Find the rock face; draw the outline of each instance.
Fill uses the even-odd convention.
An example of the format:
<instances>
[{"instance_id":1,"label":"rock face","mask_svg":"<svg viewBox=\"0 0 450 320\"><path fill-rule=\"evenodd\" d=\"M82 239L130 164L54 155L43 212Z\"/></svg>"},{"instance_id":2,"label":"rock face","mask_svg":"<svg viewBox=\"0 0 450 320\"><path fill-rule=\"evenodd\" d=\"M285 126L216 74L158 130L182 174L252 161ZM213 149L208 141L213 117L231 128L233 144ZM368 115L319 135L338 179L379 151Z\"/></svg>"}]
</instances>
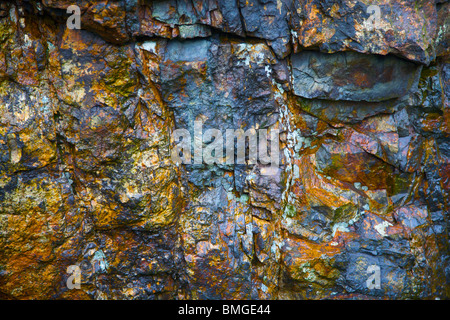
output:
<instances>
[{"instance_id":1,"label":"rock face","mask_svg":"<svg viewBox=\"0 0 450 320\"><path fill-rule=\"evenodd\" d=\"M392 56L381 56L369 55L351 52L343 52L332 54L318 53L314 51L306 51L292 56L293 81L293 94L310 99L362 101L375 102L384 101L405 96L411 88L417 88L421 67Z\"/></svg>"},{"instance_id":2,"label":"rock face","mask_svg":"<svg viewBox=\"0 0 450 320\"><path fill-rule=\"evenodd\" d=\"M67 9L73 1L0 1L0 299L421 299L450 298L450 114L449 1L384 0L374 9L368 0L247 0L75 1L81 12L81 30L67 28ZM175 162L173 156L178 144L174 134L179 131L194 137L199 122L205 139L198 144L216 155L223 149L216 131L262 132L279 130L279 165L251 161L252 151L245 161L208 161ZM71 265L80 268L80 288L70 288ZM233 138L226 145L239 145Z\"/></svg>"}]
</instances>

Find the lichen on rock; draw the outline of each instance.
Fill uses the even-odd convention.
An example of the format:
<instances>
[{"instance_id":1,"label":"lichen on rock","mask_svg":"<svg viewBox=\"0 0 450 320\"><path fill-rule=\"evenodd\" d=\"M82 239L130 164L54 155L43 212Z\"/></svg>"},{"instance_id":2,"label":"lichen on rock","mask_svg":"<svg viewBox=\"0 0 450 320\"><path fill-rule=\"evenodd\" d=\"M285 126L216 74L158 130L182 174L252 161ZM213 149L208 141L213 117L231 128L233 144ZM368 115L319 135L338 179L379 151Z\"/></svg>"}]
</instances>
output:
<instances>
[{"instance_id":1,"label":"lichen on rock","mask_svg":"<svg viewBox=\"0 0 450 320\"><path fill-rule=\"evenodd\" d=\"M81 30L67 27L69 1L22 1L0 1L0 299L448 299L450 295L450 142L450 79L448 1L377 1L382 14L373 26L368 1L338 0L190 1L157 0L75 1L81 12ZM203 130L231 130L279 132L279 166L251 162L249 153L244 163L176 163L172 157L177 129L194 136L199 121ZM79 288L68 288L68 266L80 267L81 281ZM366 285L374 265L380 270L380 288ZM199 142L205 148L217 142L216 138Z\"/></svg>"}]
</instances>

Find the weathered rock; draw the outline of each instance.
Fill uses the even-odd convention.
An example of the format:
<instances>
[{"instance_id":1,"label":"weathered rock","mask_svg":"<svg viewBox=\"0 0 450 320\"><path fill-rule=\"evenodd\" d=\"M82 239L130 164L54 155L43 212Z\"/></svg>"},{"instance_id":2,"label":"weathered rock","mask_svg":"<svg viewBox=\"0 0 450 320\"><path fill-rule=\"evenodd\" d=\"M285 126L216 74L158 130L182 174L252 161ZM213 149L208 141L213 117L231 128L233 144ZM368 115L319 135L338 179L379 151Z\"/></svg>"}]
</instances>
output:
<instances>
[{"instance_id":1,"label":"weathered rock","mask_svg":"<svg viewBox=\"0 0 450 320\"><path fill-rule=\"evenodd\" d=\"M450 2L445 2L443 3L437 4L437 16L438 14L437 23L437 28L436 45L435 43L436 49L436 56L442 56L450 54L450 30L447 28L450 23Z\"/></svg>"},{"instance_id":2,"label":"weathered rock","mask_svg":"<svg viewBox=\"0 0 450 320\"><path fill-rule=\"evenodd\" d=\"M449 229L450 167L449 118L450 71L448 49L448 1L378 1L382 16L372 31L367 1L270 0L258 1L79 1L82 30L68 30L66 9L73 2L44 0L0 2L0 298L15 299L441 299L450 298L450 254ZM279 130L279 165L250 161L255 154L249 151L244 162L238 164L237 139L226 140L226 130ZM217 128L227 143L221 146L217 135L204 140L201 146L210 151L217 142L226 162L183 163L173 158L178 142L175 138L178 128L194 137L197 120L202 122L201 134ZM69 265L81 267L80 289L68 287ZM380 286L371 287L369 278L374 270L380 270ZM226 155L227 146L236 148Z\"/></svg>"},{"instance_id":3,"label":"weathered rock","mask_svg":"<svg viewBox=\"0 0 450 320\"><path fill-rule=\"evenodd\" d=\"M379 9L379 16L377 8L371 9L372 4L365 1L342 0L338 1L305 0L298 3L294 1L294 6L297 10L292 10L294 24L291 28L295 33L295 39L301 47L310 48L319 47L321 51L332 52L350 50L367 53L384 55L392 53L417 62L428 64L434 57L433 40L435 36L437 19L436 6L432 1L421 1L413 2L401 0L390 1L384 0L376 3Z\"/></svg>"},{"instance_id":4,"label":"weathered rock","mask_svg":"<svg viewBox=\"0 0 450 320\"><path fill-rule=\"evenodd\" d=\"M385 57L346 52L329 54L307 51L292 55L293 81L294 94L306 98L316 98L321 99L378 102L402 97L411 89L416 88L421 68L409 62L391 56Z\"/></svg>"},{"instance_id":5,"label":"weathered rock","mask_svg":"<svg viewBox=\"0 0 450 320\"><path fill-rule=\"evenodd\" d=\"M109 41L119 43L143 35L169 38L178 37L187 38L209 36L211 27L225 32L242 36L246 35L266 40L280 60L289 55L291 51L298 52L303 48L317 48L328 53L348 50L379 55L395 54L419 63L428 64L444 50L448 32L445 27L449 3L436 4L425 0L413 2L402 0L377 2L375 10L365 1L344 0L334 1L310 0L294 1L290 0L238 1L215 0L211 1L196 1L186 0L180 1L164 0L139 2L134 0L99 1L92 5L85 0L76 2L82 10L83 28L97 33ZM63 10L73 3L47 0L42 2L42 7L60 18L61 14L52 11L56 9Z\"/></svg>"}]
</instances>

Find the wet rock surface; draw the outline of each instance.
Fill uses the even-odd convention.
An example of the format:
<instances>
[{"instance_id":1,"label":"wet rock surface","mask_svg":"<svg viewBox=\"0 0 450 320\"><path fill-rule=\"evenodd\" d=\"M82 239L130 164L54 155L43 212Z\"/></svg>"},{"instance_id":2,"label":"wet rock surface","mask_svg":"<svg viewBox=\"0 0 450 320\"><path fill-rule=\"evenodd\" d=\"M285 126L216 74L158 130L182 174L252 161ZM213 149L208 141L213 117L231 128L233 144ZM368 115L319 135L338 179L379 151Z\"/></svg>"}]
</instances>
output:
<instances>
[{"instance_id":1,"label":"wet rock surface","mask_svg":"<svg viewBox=\"0 0 450 320\"><path fill-rule=\"evenodd\" d=\"M412 87L416 88L420 75L421 67L409 62L390 56L386 57L349 52L343 52L332 54L327 54L310 51L305 51L301 53L292 55L293 83L294 94L302 97L311 99L316 98L321 99L378 102L403 97Z\"/></svg>"},{"instance_id":2,"label":"wet rock surface","mask_svg":"<svg viewBox=\"0 0 450 320\"><path fill-rule=\"evenodd\" d=\"M81 13L81 30L66 27L70 1L0 1L0 299L430 299L450 297L449 201L450 197L450 69L448 51L448 1L379 1L380 17L373 25L368 1L341 0L163 1L76 1ZM279 130L280 165L274 167L260 162L228 163L176 163L172 156L177 143L174 131L182 129L193 137L199 120L204 133L210 129L227 130ZM80 289L69 289L67 267L75 265L81 269ZM374 270L379 270L379 286L368 285ZM213 149L215 138L203 140L203 147Z\"/></svg>"}]
</instances>

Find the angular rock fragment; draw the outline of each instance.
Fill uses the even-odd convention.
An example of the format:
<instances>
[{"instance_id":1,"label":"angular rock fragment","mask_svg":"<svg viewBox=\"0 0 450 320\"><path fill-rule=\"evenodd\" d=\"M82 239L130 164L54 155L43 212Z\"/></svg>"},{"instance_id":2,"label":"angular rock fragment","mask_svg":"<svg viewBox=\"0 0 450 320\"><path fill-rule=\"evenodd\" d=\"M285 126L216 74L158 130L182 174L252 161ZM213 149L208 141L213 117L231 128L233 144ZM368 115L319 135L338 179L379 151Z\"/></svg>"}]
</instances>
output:
<instances>
[{"instance_id":1,"label":"angular rock fragment","mask_svg":"<svg viewBox=\"0 0 450 320\"><path fill-rule=\"evenodd\" d=\"M417 87L421 67L409 62L390 56L385 57L348 52L329 54L310 51L306 51L292 56L292 67L293 71L292 78L294 94L306 98L313 98L335 100L378 102L401 97L405 95L409 90Z\"/></svg>"}]
</instances>

